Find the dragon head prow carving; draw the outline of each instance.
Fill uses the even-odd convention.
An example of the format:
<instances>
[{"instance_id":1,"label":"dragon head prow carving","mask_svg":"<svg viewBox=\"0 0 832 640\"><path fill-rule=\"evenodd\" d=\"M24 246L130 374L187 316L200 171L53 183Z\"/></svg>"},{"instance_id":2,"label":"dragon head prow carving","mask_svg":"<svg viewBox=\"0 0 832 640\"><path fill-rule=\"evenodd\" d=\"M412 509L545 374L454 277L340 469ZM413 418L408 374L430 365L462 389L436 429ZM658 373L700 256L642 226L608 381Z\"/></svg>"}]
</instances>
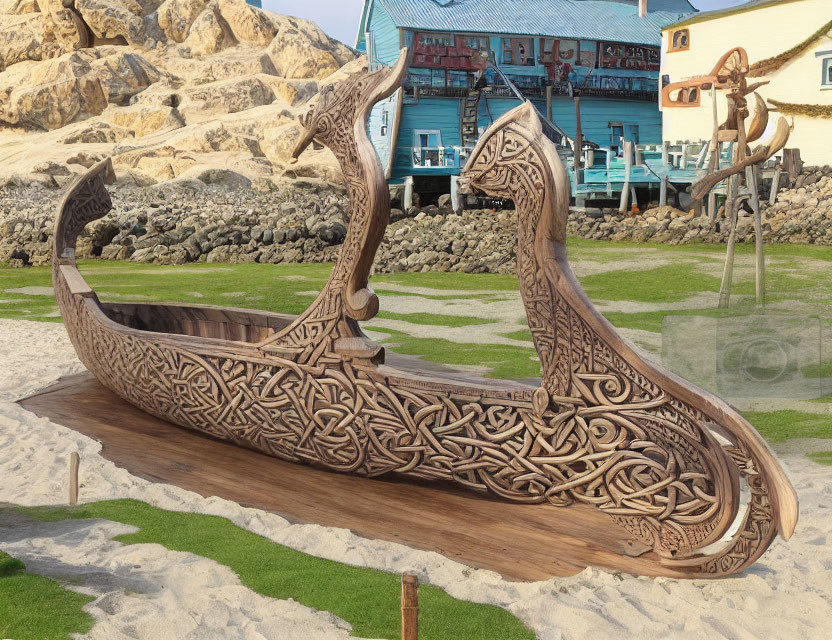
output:
<instances>
[{"instance_id":1,"label":"dragon head prow carving","mask_svg":"<svg viewBox=\"0 0 832 640\"><path fill-rule=\"evenodd\" d=\"M292 158L297 159L314 140L330 148L336 131L333 125L336 121L345 120L363 128L367 116L374 105L381 100L389 96L400 87L405 73L408 67L409 55L407 48L403 48L394 67L384 67L372 73L358 72L339 82L334 82L324 86L310 104L308 111L298 119L304 130L292 153Z\"/></svg>"},{"instance_id":2,"label":"dragon head prow carving","mask_svg":"<svg viewBox=\"0 0 832 640\"><path fill-rule=\"evenodd\" d=\"M542 121L534 105L527 101L494 122L479 140L459 177L459 192L513 200L518 208L536 206L541 208L537 229L538 237L564 244L566 236L566 226L571 188L570 181L554 144L544 135Z\"/></svg>"}]
</instances>

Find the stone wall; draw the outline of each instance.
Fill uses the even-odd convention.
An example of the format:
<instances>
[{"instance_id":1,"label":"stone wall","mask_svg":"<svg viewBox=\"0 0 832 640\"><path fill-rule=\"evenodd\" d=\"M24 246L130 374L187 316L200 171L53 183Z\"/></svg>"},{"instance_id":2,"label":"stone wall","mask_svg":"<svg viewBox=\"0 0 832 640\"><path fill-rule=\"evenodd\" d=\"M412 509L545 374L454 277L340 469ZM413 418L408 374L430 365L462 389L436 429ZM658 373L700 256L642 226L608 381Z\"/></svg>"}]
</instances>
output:
<instances>
[{"instance_id":1,"label":"stone wall","mask_svg":"<svg viewBox=\"0 0 832 640\"><path fill-rule=\"evenodd\" d=\"M348 204L342 188L316 183L295 183L259 190L231 188L192 181L143 187L121 185L111 188L115 209L104 219L89 225L79 243L78 255L164 264L180 264L190 262L333 262L346 232ZM435 205L403 211L392 209L391 222L377 256L376 269L382 272L413 271L513 272L517 220L514 210L467 210L460 215ZM711 221L665 206L634 215L621 215L614 209L571 209L568 221L568 234L590 239L677 244L699 242L721 243L727 239L728 230L724 220ZM61 192L36 184L0 187L0 259L19 266L48 263L51 251L54 213ZM832 167L805 169L792 189L782 189L774 206L764 206L764 235L766 242L790 242L832 245ZM753 219L749 211L741 211L737 234L738 242L754 242Z\"/></svg>"}]
</instances>

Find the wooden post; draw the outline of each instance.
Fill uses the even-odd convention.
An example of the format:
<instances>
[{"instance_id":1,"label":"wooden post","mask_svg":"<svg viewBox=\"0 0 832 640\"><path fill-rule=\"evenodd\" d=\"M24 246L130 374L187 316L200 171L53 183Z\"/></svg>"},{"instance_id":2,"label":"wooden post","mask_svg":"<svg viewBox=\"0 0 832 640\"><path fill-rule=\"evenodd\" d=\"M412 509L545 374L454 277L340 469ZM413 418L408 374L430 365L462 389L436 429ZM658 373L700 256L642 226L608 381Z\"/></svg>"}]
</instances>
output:
<instances>
[{"instance_id":1,"label":"wooden post","mask_svg":"<svg viewBox=\"0 0 832 640\"><path fill-rule=\"evenodd\" d=\"M708 212L709 218L712 224L716 220L717 210L717 205L716 192L713 190L711 190L708 195Z\"/></svg>"},{"instance_id":2,"label":"wooden post","mask_svg":"<svg viewBox=\"0 0 832 640\"><path fill-rule=\"evenodd\" d=\"M788 182L789 188L793 188L802 168L803 163L800 157L800 149L784 149L783 152L784 169L788 175Z\"/></svg>"},{"instance_id":3,"label":"wooden post","mask_svg":"<svg viewBox=\"0 0 832 640\"><path fill-rule=\"evenodd\" d=\"M77 505L79 491L78 486L79 486L78 475L80 463L80 457L77 452L73 452L70 454L69 475L69 505L73 506Z\"/></svg>"},{"instance_id":4,"label":"wooden post","mask_svg":"<svg viewBox=\"0 0 832 640\"><path fill-rule=\"evenodd\" d=\"M777 194L778 196L781 178L782 170L779 162L774 169L774 174L772 180L769 204L773 206L776 202Z\"/></svg>"},{"instance_id":5,"label":"wooden post","mask_svg":"<svg viewBox=\"0 0 832 640\"><path fill-rule=\"evenodd\" d=\"M712 173L719 168L719 156L720 152L719 131L720 122L718 118L717 97L716 88L712 86L711 91L711 95L713 118L713 132L710 147L710 156L708 169L708 173Z\"/></svg>"},{"instance_id":6,"label":"wooden post","mask_svg":"<svg viewBox=\"0 0 832 640\"><path fill-rule=\"evenodd\" d=\"M624 183L622 187L619 211L622 214L626 214L628 209L628 205L630 193L630 182L633 157L633 143L629 141L624 141L623 146L625 166L625 172Z\"/></svg>"},{"instance_id":7,"label":"wooden post","mask_svg":"<svg viewBox=\"0 0 832 640\"><path fill-rule=\"evenodd\" d=\"M606 174L607 180L606 184L607 192L607 196L610 197L612 196L612 184L610 178L612 151L608 149L606 152Z\"/></svg>"},{"instance_id":8,"label":"wooden post","mask_svg":"<svg viewBox=\"0 0 832 640\"><path fill-rule=\"evenodd\" d=\"M765 301L765 267L763 251L763 237L761 207L760 204L758 179L759 174L755 165L752 165L746 168L746 179L751 191L750 203L753 208L755 236L755 296L757 305L763 305Z\"/></svg>"},{"instance_id":9,"label":"wooden post","mask_svg":"<svg viewBox=\"0 0 832 640\"><path fill-rule=\"evenodd\" d=\"M413 205L413 196L414 180L412 176L406 176L404 182L404 193L402 206L406 213Z\"/></svg>"},{"instance_id":10,"label":"wooden post","mask_svg":"<svg viewBox=\"0 0 832 640\"><path fill-rule=\"evenodd\" d=\"M459 194L458 183L458 176L452 175L450 179L450 185L451 205L454 212L460 214L463 209Z\"/></svg>"},{"instance_id":11,"label":"wooden post","mask_svg":"<svg viewBox=\"0 0 832 640\"><path fill-rule=\"evenodd\" d=\"M549 122L553 122L553 87L551 84L546 86L546 115Z\"/></svg>"},{"instance_id":12,"label":"wooden post","mask_svg":"<svg viewBox=\"0 0 832 640\"><path fill-rule=\"evenodd\" d=\"M726 256L719 295L719 308L727 308L730 302L731 288L733 276L733 268L738 210L737 203L737 194L739 182L738 176L734 175L729 178L727 190L726 211L726 221L729 225L729 235L727 243Z\"/></svg>"},{"instance_id":13,"label":"wooden post","mask_svg":"<svg viewBox=\"0 0 832 640\"><path fill-rule=\"evenodd\" d=\"M417 576L412 574L403 574L401 580L402 584L401 603L401 621L402 629L401 636L402 640L418 640L418 613L419 609L418 598L419 581Z\"/></svg>"},{"instance_id":14,"label":"wooden post","mask_svg":"<svg viewBox=\"0 0 832 640\"><path fill-rule=\"evenodd\" d=\"M576 136L575 138L574 165L576 173L576 184L582 184L583 180L580 171L583 167L582 158L582 152L583 142L581 116L580 105L580 97L575 97L574 99L576 120Z\"/></svg>"},{"instance_id":15,"label":"wooden post","mask_svg":"<svg viewBox=\"0 0 832 640\"><path fill-rule=\"evenodd\" d=\"M729 307L732 284L736 236L736 228L738 220L738 213L737 198L741 174L737 174L730 177L728 193L728 202L726 206L726 213L730 209L731 214L729 219L730 227L726 253L726 258L720 290L719 307L724 308ZM733 163L738 164L744 160L747 151L746 134L744 118L737 114L737 143L733 149ZM736 110L736 103L733 99L729 104L734 106L728 109Z\"/></svg>"}]
</instances>

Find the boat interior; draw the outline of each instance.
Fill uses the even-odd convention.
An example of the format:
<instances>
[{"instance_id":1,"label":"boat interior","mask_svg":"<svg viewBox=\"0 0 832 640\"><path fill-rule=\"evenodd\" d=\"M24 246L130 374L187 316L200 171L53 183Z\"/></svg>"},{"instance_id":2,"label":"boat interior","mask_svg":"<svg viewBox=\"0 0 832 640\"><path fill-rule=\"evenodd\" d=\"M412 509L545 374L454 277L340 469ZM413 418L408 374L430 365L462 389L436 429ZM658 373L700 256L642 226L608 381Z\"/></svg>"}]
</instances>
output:
<instances>
[{"instance_id":1,"label":"boat interior","mask_svg":"<svg viewBox=\"0 0 832 640\"><path fill-rule=\"evenodd\" d=\"M297 316L254 310L206 306L184 306L173 303L121 303L99 302L99 309L113 322L134 330L226 340L255 344L259 343L291 324ZM471 385L496 390L533 390L540 382L536 380L519 381L487 378L445 365L426 361L416 356L395 353L385 348L385 364L379 366L379 372L388 375L400 375L460 385Z\"/></svg>"},{"instance_id":2,"label":"boat interior","mask_svg":"<svg viewBox=\"0 0 832 640\"><path fill-rule=\"evenodd\" d=\"M256 345L289 326L298 316L265 311L204 305L186 305L162 302L101 302L74 265L60 265L60 271L71 293L93 299L105 317L117 324L134 330L239 342ZM539 378L520 381L486 378L473 372L423 360L417 356L393 353L385 346L384 364L378 366L379 373L392 376L403 375L428 382L435 382L489 389L495 391L518 391L527 392L539 386Z\"/></svg>"},{"instance_id":3,"label":"boat interior","mask_svg":"<svg viewBox=\"0 0 832 640\"><path fill-rule=\"evenodd\" d=\"M102 302L99 307L109 319L128 328L144 331L235 341L254 344L260 343L289 325L295 320L295 316L253 310L204 306L184 306L173 303L114 303Z\"/></svg>"}]
</instances>

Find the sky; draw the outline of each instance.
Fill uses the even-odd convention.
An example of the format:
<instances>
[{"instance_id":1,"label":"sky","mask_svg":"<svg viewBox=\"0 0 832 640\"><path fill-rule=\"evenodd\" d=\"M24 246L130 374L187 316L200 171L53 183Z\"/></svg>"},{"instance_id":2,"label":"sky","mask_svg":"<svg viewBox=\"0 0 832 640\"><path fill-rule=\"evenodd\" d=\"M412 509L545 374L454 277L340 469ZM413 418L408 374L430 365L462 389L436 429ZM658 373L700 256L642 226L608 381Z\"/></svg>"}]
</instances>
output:
<instances>
[{"instance_id":1,"label":"sky","mask_svg":"<svg viewBox=\"0 0 832 640\"><path fill-rule=\"evenodd\" d=\"M355 45L355 38L363 4L363 0L262 0L263 8L280 13L309 19L318 24L326 33L350 46ZM704 11L733 6L746 2L748 0L691 0L692 4L699 9Z\"/></svg>"}]
</instances>

